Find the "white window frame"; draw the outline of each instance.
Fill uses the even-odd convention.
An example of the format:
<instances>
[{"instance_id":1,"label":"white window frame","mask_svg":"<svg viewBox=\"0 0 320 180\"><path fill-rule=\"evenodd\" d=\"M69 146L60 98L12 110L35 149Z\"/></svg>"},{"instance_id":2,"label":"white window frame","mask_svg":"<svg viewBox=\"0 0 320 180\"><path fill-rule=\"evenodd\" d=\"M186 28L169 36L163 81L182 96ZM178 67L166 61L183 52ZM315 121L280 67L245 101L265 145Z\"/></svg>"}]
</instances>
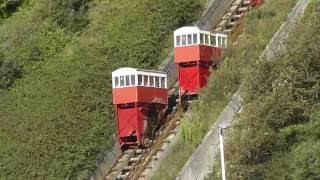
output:
<instances>
[{"instance_id":1,"label":"white window frame","mask_svg":"<svg viewBox=\"0 0 320 180\"><path fill-rule=\"evenodd\" d=\"M199 33L192 33L192 39L193 45L195 45L199 44ZM194 35L196 35L196 39L197 38L195 43L194 39Z\"/></svg>"},{"instance_id":2,"label":"white window frame","mask_svg":"<svg viewBox=\"0 0 320 180\"><path fill-rule=\"evenodd\" d=\"M204 33L200 33L199 42L199 44L204 45L205 45L205 34Z\"/></svg>"},{"instance_id":3,"label":"white window frame","mask_svg":"<svg viewBox=\"0 0 320 180\"><path fill-rule=\"evenodd\" d=\"M199 30L197 31L192 31L179 34L176 34L174 37L174 47L182 47L194 45L199 45L200 43L200 32ZM186 38L186 44L183 45L182 42L183 36L187 37ZM188 40L188 36L191 35L191 44L187 43L189 42ZM196 34L197 40L197 42L194 42L194 34ZM201 31L201 33L210 34L210 33L205 31ZM179 37L180 41L178 46L178 44L177 37Z\"/></svg>"},{"instance_id":4,"label":"white window frame","mask_svg":"<svg viewBox=\"0 0 320 180\"><path fill-rule=\"evenodd\" d=\"M175 47L179 47L182 46L181 42L182 44L181 39L182 38L181 35L178 35L174 37L176 38L174 39L175 43ZM180 41L179 42L179 46L178 44L177 38L178 36Z\"/></svg>"},{"instance_id":5,"label":"white window frame","mask_svg":"<svg viewBox=\"0 0 320 180\"><path fill-rule=\"evenodd\" d=\"M148 87L159 88L163 89L161 86L161 78L165 78L165 87L163 88L167 88L167 74L163 73L153 72L139 71L135 74L124 74L126 73L120 74L115 75L112 80L112 85L114 89L118 88L133 87L137 86L144 87ZM142 83L140 86L138 83L138 76L141 75L142 77ZM130 85L128 87L126 84L126 76L129 76ZM144 77L147 76L148 78L148 84L144 84ZM159 78L159 87L156 86L156 77ZM117 77L119 81L119 84L116 88L115 84L116 86L115 81ZM134 76L135 82L135 84L133 84L131 80L131 76ZM120 82L121 77L125 78L123 80L124 84L122 87L121 84L121 80ZM150 78L153 77L153 86L150 85Z\"/></svg>"},{"instance_id":6,"label":"white window frame","mask_svg":"<svg viewBox=\"0 0 320 180\"><path fill-rule=\"evenodd\" d=\"M132 76L128 75L123 76L125 77L124 81L125 79L125 87L127 87L131 86L131 77ZM127 78L128 78L129 79L127 79ZM128 80L128 83L127 81Z\"/></svg>"},{"instance_id":7,"label":"white window frame","mask_svg":"<svg viewBox=\"0 0 320 180\"><path fill-rule=\"evenodd\" d=\"M125 75L121 75L120 77L119 75L119 87L124 87L125 85ZM121 78L123 78L123 85L120 84L122 84L121 81L122 81Z\"/></svg>"},{"instance_id":8,"label":"white window frame","mask_svg":"<svg viewBox=\"0 0 320 180\"><path fill-rule=\"evenodd\" d=\"M143 74L139 73L137 74L137 84L135 85L140 86L144 86L144 83ZM139 85L139 78L138 77L141 76L141 85Z\"/></svg>"},{"instance_id":9,"label":"white window frame","mask_svg":"<svg viewBox=\"0 0 320 180\"><path fill-rule=\"evenodd\" d=\"M129 74L130 80L130 86L136 86L137 84L137 74L131 74L130 76ZM132 83L132 75L134 77L133 80L134 78L134 83Z\"/></svg>"},{"instance_id":10,"label":"white window frame","mask_svg":"<svg viewBox=\"0 0 320 180\"><path fill-rule=\"evenodd\" d=\"M222 48L227 48L228 42L227 43L228 37L226 34L216 33L211 33L211 36L215 36L216 37L216 41L215 43L217 44L211 46L215 47Z\"/></svg>"},{"instance_id":11,"label":"white window frame","mask_svg":"<svg viewBox=\"0 0 320 180\"><path fill-rule=\"evenodd\" d=\"M227 48L228 44L228 37L226 34L220 33L211 33L210 31L206 31L194 28L189 29L191 30L185 29L187 30L182 30L179 32L174 34L174 43L175 47L181 47L193 45L203 45L221 48ZM189 44L188 41L188 35L191 35L192 37L192 44ZM186 44L184 45L182 45L182 37L186 36ZM213 35L215 38L215 44L211 44L212 40L211 39ZM197 34L197 42L195 42L193 36L195 34ZM206 36L209 36L209 43L206 43ZM177 38L178 36L180 40L179 44L178 46ZM219 43L219 37L222 38ZM200 34L203 34L203 37L201 38L202 35Z\"/></svg>"}]
</instances>

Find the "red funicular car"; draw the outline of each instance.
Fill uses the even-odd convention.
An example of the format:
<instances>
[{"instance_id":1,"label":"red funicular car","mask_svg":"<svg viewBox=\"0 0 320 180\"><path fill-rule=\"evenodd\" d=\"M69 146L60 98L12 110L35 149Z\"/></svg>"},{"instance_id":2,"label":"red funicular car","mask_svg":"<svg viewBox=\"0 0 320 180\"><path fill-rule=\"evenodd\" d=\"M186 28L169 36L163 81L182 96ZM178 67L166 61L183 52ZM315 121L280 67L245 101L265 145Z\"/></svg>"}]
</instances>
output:
<instances>
[{"instance_id":1,"label":"red funicular car","mask_svg":"<svg viewBox=\"0 0 320 180\"><path fill-rule=\"evenodd\" d=\"M209 70L211 66L216 66L222 58L222 49L226 48L227 44L227 35L219 33L212 33L208 31L201 30L197 27L183 27L174 31L174 42L175 64L177 65L179 82L179 90L180 96L185 94L189 95L193 95L197 94L198 90L205 86L206 86L210 72Z\"/></svg>"},{"instance_id":2,"label":"red funicular car","mask_svg":"<svg viewBox=\"0 0 320 180\"><path fill-rule=\"evenodd\" d=\"M144 136L145 136L147 130L148 122L153 121L157 121L159 113L167 107L168 101L167 75L165 72L157 71L143 70L131 68L121 68L112 72L113 94L113 104L115 104L118 135L118 140L121 147L123 148L134 145L142 145Z\"/></svg>"}]
</instances>

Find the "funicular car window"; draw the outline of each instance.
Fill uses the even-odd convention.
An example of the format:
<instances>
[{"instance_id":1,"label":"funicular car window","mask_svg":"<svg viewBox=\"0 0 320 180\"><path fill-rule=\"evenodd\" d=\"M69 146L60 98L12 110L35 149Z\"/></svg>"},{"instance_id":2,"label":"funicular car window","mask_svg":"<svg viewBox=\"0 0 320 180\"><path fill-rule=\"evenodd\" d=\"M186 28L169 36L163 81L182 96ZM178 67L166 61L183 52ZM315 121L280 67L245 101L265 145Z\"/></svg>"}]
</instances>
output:
<instances>
[{"instance_id":1,"label":"funicular car window","mask_svg":"<svg viewBox=\"0 0 320 180\"><path fill-rule=\"evenodd\" d=\"M148 80L149 81L148 79L150 78L146 75L144 75L144 86L149 86Z\"/></svg>"},{"instance_id":2,"label":"funicular car window","mask_svg":"<svg viewBox=\"0 0 320 180\"><path fill-rule=\"evenodd\" d=\"M186 35L182 35L182 45L186 45Z\"/></svg>"},{"instance_id":3,"label":"funicular car window","mask_svg":"<svg viewBox=\"0 0 320 180\"><path fill-rule=\"evenodd\" d=\"M197 34L195 34L197 33L193 34L193 44L198 44L198 39L197 41L198 37L197 39Z\"/></svg>"},{"instance_id":4,"label":"funicular car window","mask_svg":"<svg viewBox=\"0 0 320 180\"><path fill-rule=\"evenodd\" d=\"M200 36L200 44L204 44L204 34L201 33Z\"/></svg>"},{"instance_id":5,"label":"funicular car window","mask_svg":"<svg viewBox=\"0 0 320 180\"><path fill-rule=\"evenodd\" d=\"M114 86L117 87L119 87L119 77L115 77L115 82Z\"/></svg>"},{"instance_id":6,"label":"funicular car window","mask_svg":"<svg viewBox=\"0 0 320 180\"><path fill-rule=\"evenodd\" d=\"M212 35L211 34L210 41L212 42L210 42L212 46L216 46L216 36Z\"/></svg>"},{"instance_id":7,"label":"funicular car window","mask_svg":"<svg viewBox=\"0 0 320 180\"><path fill-rule=\"evenodd\" d=\"M187 35L188 39L188 45L191 45L192 43L192 35L190 34Z\"/></svg>"},{"instance_id":8,"label":"funicular car window","mask_svg":"<svg viewBox=\"0 0 320 180\"><path fill-rule=\"evenodd\" d=\"M161 88L165 88L165 77L161 77Z\"/></svg>"},{"instance_id":9,"label":"funicular car window","mask_svg":"<svg viewBox=\"0 0 320 180\"><path fill-rule=\"evenodd\" d=\"M124 76L120 76L120 86L123 87L124 85Z\"/></svg>"},{"instance_id":10,"label":"funicular car window","mask_svg":"<svg viewBox=\"0 0 320 180\"><path fill-rule=\"evenodd\" d=\"M141 86L143 82L142 77L142 75L138 75L138 85Z\"/></svg>"},{"instance_id":11,"label":"funicular car window","mask_svg":"<svg viewBox=\"0 0 320 180\"><path fill-rule=\"evenodd\" d=\"M131 75L131 85L134 86L136 85L135 80L135 75Z\"/></svg>"},{"instance_id":12,"label":"funicular car window","mask_svg":"<svg viewBox=\"0 0 320 180\"><path fill-rule=\"evenodd\" d=\"M150 82L150 86L153 87L154 87L154 76L149 76Z\"/></svg>"},{"instance_id":13,"label":"funicular car window","mask_svg":"<svg viewBox=\"0 0 320 180\"><path fill-rule=\"evenodd\" d=\"M126 86L130 86L130 77L131 76L127 75L125 77L125 82Z\"/></svg>"},{"instance_id":14,"label":"funicular car window","mask_svg":"<svg viewBox=\"0 0 320 180\"><path fill-rule=\"evenodd\" d=\"M219 47L222 46L222 39L219 35L218 40L218 45Z\"/></svg>"},{"instance_id":15,"label":"funicular car window","mask_svg":"<svg viewBox=\"0 0 320 180\"><path fill-rule=\"evenodd\" d=\"M205 34L205 44L208 45L209 45L209 35Z\"/></svg>"},{"instance_id":16,"label":"funicular car window","mask_svg":"<svg viewBox=\"0 0 320 180\"><path fill-rule=\"evenodd\" d=\"M176 46L180 46L181 44L181 37L180 36L176 36Z\"/></svg>"},{"instance_id":17,"label":"funicular car window","mask_svg":"<svg viewBox=\"0 0 320 180\"><path fill-rule=\"evenodd\" d=\"M222 46L225 47L226 47L226 38L224 36L222 39Z\"/></svg>"},{"instance_id":18,"label":"funicular car window","mask_svg":"<svg viewBox=\"0 0 320 180\"><path fill-rule=\"evenodd\" d=\"M159 77L155 77L155 87L160 87L160 84Z\"/></svg>"}]
</instances>

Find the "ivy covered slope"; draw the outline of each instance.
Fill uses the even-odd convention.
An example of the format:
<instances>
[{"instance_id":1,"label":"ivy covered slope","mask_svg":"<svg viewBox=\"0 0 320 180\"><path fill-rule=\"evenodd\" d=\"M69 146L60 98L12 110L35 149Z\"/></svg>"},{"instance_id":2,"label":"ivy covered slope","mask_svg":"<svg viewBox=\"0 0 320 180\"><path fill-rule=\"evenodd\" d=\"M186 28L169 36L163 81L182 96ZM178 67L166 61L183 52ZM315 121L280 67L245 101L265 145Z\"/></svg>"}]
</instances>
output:
<instances>
[{"instance_id":1,"label":"ivy covered slope","mask_svg":"<svg viewBox=\"0 0 320 180\"><path fill-rule=\"evenodd\" d=\"M319 17L320 5L320 1L313 1L307 10L302 21L297 26L291 34L287 44L287 52L282 56L269 61L260 61L251 67L243 86L244 112L240 117L238 122L234 127L229 136L231 139L227 141L226 151L227 173L230 179L320 179L320 60L320 21Z\"/></svg>"},{"instance_id":2,"label":"ivy covered slope","mask_svg":"<svg viewBox=\"0 0 320 180\"><path fill-rule=\"evenodd\" d=\"M87 177L89 171L95 169L95 163L101 156L101 152L112 143L112 135L115 131L113 114L111 102L111 71L122 66L128 66L144 68L156 68L171 47L170 35L175 28L187 24L196 20L202 12L205 1L181 0L57 0L20 0L14 1L0 0L0 130L0 179L82 179Z\"/></svg>"}]
</instances>

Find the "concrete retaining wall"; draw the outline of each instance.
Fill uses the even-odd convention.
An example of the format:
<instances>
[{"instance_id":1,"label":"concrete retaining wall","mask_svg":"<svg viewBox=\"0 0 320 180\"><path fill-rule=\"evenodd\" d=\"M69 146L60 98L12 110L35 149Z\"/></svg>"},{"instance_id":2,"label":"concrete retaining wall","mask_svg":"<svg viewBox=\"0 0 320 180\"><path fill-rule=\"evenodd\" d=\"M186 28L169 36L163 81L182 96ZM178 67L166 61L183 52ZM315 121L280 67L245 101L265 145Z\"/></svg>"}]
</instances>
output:
<instances>
[{"instance_id":1,"label":"concrete retaining wall","mask_svg":"<svg viewBox=\"0 0 320 180\"><path fill-rule=\"evenodd\" d=\"M105 151L103 160L102 161L97 163L97 168L95 172L91 175L90 180L100 180L104 179L105 176L112 167L112 166L117 160L120 156L122 152L121 151L118 143L115 143L113 147L109 150Z\"/></svg>"},{"instance_id":2,"label":"concrete retaining wall","mask_svg":"<svg viewBox=\"0 0 320 180\"><path fill-rule=\"evenodd\" d=\"M241 106L239 93L236 93L232 98L229 104L227 105L215 124L211 128L207 134L204 138L202 142L187 162L180 173L176 179L179 180L194 180L203 179L211 172L213 163L216 157L219 152L219 132L218 125L220 124L224 126L230 126L233 120L235 115L241 110Z\"/></svg>"},{"instance_id":3,"label":"concrete retaining wall","mask_svg":"<svg viewBox=\"0 0 320 180\"><path fill-rule=\"evenodd\" d=\"M283 23L280 28L273 37L266 48L263 52L260 58L261 59L271 59L276 56L283 54L286 52L285 47L286 41L292 28L296 25L296 22L301 19L301 17L304 13L307 6L309 2L309 0L299 0L295 6L292 11Z\"/></svg>"}]
</instances>

